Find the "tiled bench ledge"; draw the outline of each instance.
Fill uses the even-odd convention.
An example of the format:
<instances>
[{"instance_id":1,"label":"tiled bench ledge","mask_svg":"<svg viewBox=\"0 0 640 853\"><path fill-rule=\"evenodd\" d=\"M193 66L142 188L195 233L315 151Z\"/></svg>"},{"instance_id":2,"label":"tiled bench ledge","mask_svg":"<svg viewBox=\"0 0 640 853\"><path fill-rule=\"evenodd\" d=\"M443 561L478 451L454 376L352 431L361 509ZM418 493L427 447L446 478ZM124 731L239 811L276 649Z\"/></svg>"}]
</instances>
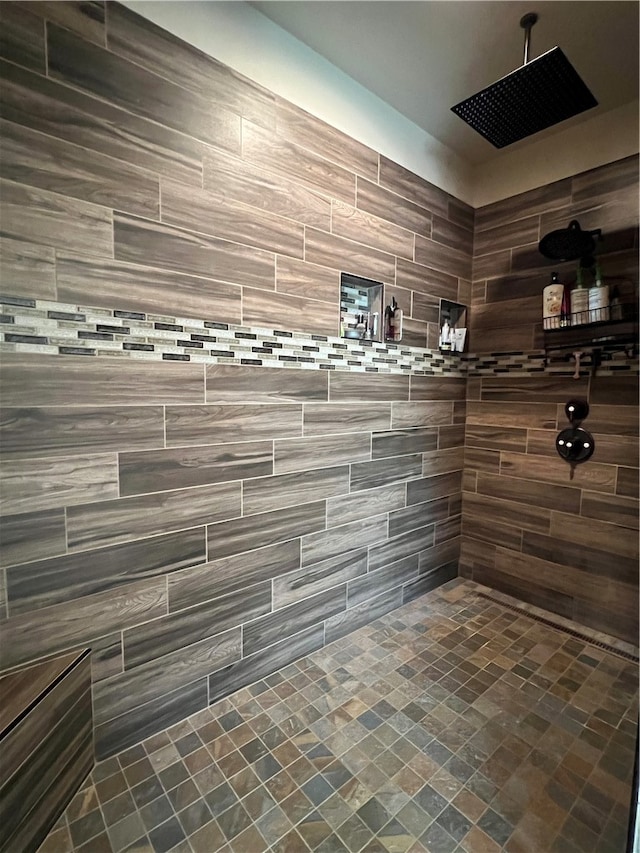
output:
<instances>
[{"instance_id":1,"label":"tiled bench ledge","mask_svg":"<svg viewBox=\"0 0 640 853\"><path fill-rule=\"evenodd\" d=\"M92 717L90 653L88 649L80 653L71 653L8 672L0 677L0 755L0 850L28 853L36 850L67 805L93 766L93 724Z\"/></svg>"}]
</instances>

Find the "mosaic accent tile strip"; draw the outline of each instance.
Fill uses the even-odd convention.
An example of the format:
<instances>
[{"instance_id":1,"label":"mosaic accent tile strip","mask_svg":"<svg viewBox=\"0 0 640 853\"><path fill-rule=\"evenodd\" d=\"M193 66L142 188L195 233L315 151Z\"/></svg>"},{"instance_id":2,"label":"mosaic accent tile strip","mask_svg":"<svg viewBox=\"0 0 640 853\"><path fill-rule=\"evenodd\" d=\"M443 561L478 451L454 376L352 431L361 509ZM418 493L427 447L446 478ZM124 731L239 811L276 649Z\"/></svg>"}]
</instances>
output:
<instances>
[{"instance_id":1,"label":"mosaic accent tile strip","mask_svg":"<svg viewBox=\"0 0 640 853\"><path fill-rule=\"evenodd\" d=\"M183 361L322 370L429 375L498 375L505 374L536 375L542 373L572 376L574 368L570 355L545 356L544 351L452 355L398 344L348 340L336 337L223 323L215 321L84 306L12 296L0 296L0 352L37 352L51 354L137 358L159 361ZM631 357L620 351L604 352L598 372L611 374L639 372L637 352ZM581 361L581 376L592 371L592 357L586 354Z\"/></svg>"},{"instance_id":2,"label":"mosaic accent tile strip","mask_svg":"<svg viewBox=\"0 0 640 853\"><path fill-rule=\"evenodd\" d=\"M124 311L5 296L0 298L1 313L0 351L40 352L49 354L124 357L158 360L251 365L274 367L385 373L408 373L431 375L462 375L465 371L464 363L459 358L432 350L368 341L350 341L340 338L274 329L227 324L214 321Z\"/></svg>"}]
</instances>

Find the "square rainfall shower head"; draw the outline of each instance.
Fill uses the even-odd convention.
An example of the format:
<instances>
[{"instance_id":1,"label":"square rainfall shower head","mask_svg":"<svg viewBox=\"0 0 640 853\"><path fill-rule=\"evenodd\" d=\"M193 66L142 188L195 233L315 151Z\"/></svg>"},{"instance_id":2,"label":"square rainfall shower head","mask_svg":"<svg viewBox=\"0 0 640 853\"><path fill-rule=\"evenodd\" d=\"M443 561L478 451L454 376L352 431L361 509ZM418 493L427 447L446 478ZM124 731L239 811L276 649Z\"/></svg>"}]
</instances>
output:
<instances>
[{"instance_id":1,"label":"square rainfall shower head","mask_svg":"<svg viewBox=\"0 0 640 853\"><path fill-rule=\"evenodd\" d=\"M572 117L597 105L597 101L559 47L555 47L540 56L524 64L493 84L450 109L497 148L502 148Z\"/></svg>"}]
</instances>

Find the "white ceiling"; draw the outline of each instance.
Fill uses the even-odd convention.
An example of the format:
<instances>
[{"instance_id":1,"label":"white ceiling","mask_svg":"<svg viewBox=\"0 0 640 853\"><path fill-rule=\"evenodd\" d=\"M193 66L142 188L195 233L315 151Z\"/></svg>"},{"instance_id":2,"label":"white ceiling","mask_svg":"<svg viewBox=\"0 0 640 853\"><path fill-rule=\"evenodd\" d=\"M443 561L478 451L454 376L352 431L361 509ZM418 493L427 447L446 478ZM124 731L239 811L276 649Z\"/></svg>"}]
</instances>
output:
<instances>
[{"instance_id":1,"label":"white ceiling","mask_svg":"<svg viewBox=\"0 0 640 853\"><path fill-rule=\"evenodd\" d=\"M380 0L255 0L251 5L472 164L483 163L569 127L638 99L638 61L639 3L615 0L438 0L408 2ZM520 66L523 60L524 33L518 21L527 12L536 12L540 18L532 30L530 60L556 45L560 46L599 102L598 106L557 126L499 151L452 113L450 107Z\"/></svg>"}]
</instances>

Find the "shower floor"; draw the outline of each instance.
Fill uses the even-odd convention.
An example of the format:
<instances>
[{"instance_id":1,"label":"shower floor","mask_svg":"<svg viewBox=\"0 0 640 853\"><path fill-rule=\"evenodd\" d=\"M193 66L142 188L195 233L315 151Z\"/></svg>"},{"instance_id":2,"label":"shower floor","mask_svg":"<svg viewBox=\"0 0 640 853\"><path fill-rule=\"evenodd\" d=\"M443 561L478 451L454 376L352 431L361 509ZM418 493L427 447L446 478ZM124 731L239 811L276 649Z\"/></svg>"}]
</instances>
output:
<instances>
[{"instance_id":1,"label":"shower floor","mask_svg":"<svg viewBox=\"0 0 640 853\"><path fill-rule=\"evenodd\" d=\"M174 726L97 765L41 847L39 853L123 851L179 851L183 853L309 853L406 853L499 853L620 853L625 850L636 733L638 669L634 662L482 596L486 590L471 582L457 579Z\"/></svg>"}]
</instances>

